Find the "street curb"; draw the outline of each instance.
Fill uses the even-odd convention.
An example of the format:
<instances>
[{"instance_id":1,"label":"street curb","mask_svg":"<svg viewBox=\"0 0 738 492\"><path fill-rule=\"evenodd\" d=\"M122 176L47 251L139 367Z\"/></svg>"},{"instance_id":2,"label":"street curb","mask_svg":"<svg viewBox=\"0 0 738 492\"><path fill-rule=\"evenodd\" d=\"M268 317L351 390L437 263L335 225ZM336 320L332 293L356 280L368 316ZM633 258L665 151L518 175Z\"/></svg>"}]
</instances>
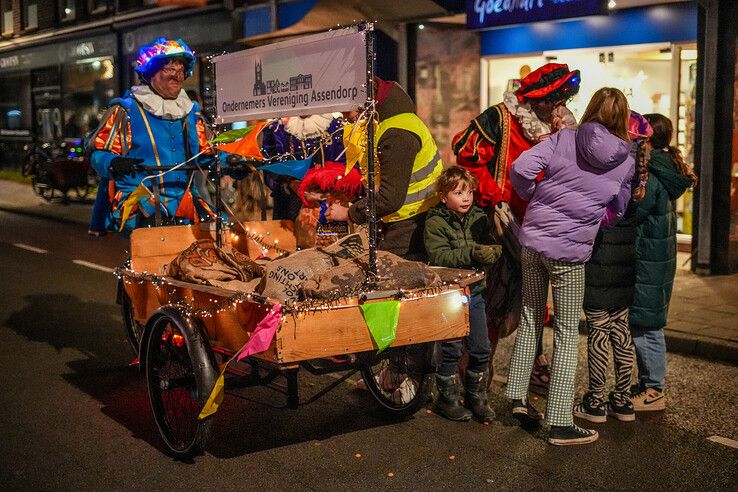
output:
<instances>
[{"instance_id":1,"label":"street curb","mask_svg":"<svg viewBox=\"0 0 738 492\"><path fill-rule=\"evenodd\" d=\"M714 338L688 334L667 329L664 332L667 349L668 352L684 355L695 356L710 360L734 364L738 364L738 343ZM588 330L585 320L580 320L579 327L579 333L583 335L588 335Z\"/></svg>"},{"instance_id":2,"label":"street curb","mask_svg":"<svg viewBox=\"0 0 738 492\"><path fill-rule=\"evenodd\" d=\"M0 211L2 211L19 215L46 220L60 222L68 224L81 225L85 226L89 225L89 221L85 220L71 218L58 216L44 212L39 212L31 210L19 209L14 207L10 207L0 204Z\"/></svg>"},{"instance_id":3,"label":"street curb","mask_svg":"<svg viewBox=\"0 0 738 492\"><path fill-rule=\"evenodd\" d=\"M665 329L665 335L667 350L671 352L697 356L707 359L735 364L738 364L738 343L725 340L688 334L667 329Z\"/></svg>"}]
</instances>

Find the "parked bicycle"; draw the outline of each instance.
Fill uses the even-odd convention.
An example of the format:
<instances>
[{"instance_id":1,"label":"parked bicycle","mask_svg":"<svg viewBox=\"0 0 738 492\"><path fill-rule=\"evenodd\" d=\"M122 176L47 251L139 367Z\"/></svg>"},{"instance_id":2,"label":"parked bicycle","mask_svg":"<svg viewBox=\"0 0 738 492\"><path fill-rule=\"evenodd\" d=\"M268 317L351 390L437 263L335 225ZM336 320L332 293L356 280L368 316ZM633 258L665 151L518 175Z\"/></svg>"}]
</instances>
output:
<instances>
[{"instance_id":1,"label":"parked bicycle","mask_svg":"<svg viewBox=\"0 0 738 492\"><path fill-rule=\"evenodd\" d=\"M60 142L41 142L26 146L26 155L23 162L22 169L23 176L30 176L34 192L46 200L51 201L57 197L65 201L69 199L70 191L73 199L80 200L86 199L96 184L96 177L92 171L89 161L85 154L81 139L65 139Z\"/></svg>"}]
</instances>

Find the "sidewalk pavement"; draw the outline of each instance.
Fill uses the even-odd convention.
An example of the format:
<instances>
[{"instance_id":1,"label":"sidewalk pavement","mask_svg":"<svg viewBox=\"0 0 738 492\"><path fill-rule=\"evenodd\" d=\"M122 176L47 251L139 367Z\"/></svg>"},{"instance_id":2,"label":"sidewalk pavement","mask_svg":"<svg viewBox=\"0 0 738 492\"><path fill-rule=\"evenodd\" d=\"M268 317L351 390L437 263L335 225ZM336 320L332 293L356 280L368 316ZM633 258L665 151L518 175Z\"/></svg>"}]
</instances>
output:
<instances>
[{"instance_id":1,"label":"sidewalk pavement","mask_svg":"<svg viewBox=\"0 0 738 492\"><path fill-rule=\"evenodd\" d=\"M86 203L73 201L63 202L59 200L48 202L33 192L31 185L0 179L0 210L36 217L55 220L70 223L75 223L88 226L91 213L93 196L89 196Z\"/></svg>"},{"instance_id":2,"label":"sidewalk pavement","mask_svg":"<svg viewBox=\"0 0 738 492\"><path fill-rule=\"evenodd\" d=\"M678 266L670 308L669 319L665 333L668 350L712 359L738 363L738 274L705 277L694 274L685 265L688 255L680 252L677 260ZM30 186L12 181L0 180L0 210L87 226L91 212L91 203L74 203L47 202L33 192ZM587 333L583 322L581 327Z\"/></svg>"}]
</instances>

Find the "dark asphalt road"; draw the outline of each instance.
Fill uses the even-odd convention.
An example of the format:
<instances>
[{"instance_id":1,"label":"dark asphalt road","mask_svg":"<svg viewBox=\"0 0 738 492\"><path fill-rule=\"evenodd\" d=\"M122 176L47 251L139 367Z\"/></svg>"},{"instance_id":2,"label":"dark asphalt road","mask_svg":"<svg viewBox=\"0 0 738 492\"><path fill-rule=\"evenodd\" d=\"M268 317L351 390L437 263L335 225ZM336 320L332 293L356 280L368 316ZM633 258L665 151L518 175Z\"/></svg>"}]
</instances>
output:
<instances>
[{"instance_id":1,"label":"dark asphalt road","mask_svg":"<svg viewBox=\"0 0 738 492\"><path fill-rule=\"evenodd\" d=\"M173 488L235 490L417 489L502 490L736 490L738 477L738 450L705 439L715 433L738 440L737 395L738 367L683 357L669 356L669 411L626 424L614 422L599 426L601 439L592 445L568 448L549 447L538 434L525 433L508 417L499 388L492 398L500 419L487 427L474 423L455 424L424 412L401 424L383 419L366 395L345 384L317 402L294 411L270 407L282 402L264 389L243 390L240 398L228 396L215 419L213 436L205 454L191 463L176 462L164 454L150 410L144 380L135 368L128 367L131 357L114 300L115 280L111 274L72 262L76 259L113 268L123 256L126 242L115 238L96 240L85 237L83 228L0 213L0 369L3 375L1 396L0 483L5 490L165 490ZM300 382L308 393L329 382L330 376L319 378L303 374ZM500 351L498 373L505 374L511 340L504 340ZM47 253L29 251L26 246L44 249Z\"/></svg>"}]
</instances>

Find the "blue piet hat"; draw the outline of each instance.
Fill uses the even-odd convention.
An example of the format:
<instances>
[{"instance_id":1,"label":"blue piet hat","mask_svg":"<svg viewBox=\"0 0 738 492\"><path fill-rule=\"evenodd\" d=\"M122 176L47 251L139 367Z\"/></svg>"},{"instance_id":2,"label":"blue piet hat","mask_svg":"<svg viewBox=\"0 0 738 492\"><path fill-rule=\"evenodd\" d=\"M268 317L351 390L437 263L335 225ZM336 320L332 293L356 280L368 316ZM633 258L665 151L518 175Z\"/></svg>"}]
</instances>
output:
<instances>
[{"instance_id":1,"label":"blue piet hat","mask_svg":"<svg viewBox=\"0 0 738 492\"><path fill-rule=\"evenodd\" d=\"M194 54L187 44L179 38L175 39L169 39L161 37L149 44L143 46L139 49L137 58L135 71L145 80L149 80L169 59L174 58L181 59L185 66L185 78L191 77L195 62L195 58Z\"/></svg>"}]
</instances>

